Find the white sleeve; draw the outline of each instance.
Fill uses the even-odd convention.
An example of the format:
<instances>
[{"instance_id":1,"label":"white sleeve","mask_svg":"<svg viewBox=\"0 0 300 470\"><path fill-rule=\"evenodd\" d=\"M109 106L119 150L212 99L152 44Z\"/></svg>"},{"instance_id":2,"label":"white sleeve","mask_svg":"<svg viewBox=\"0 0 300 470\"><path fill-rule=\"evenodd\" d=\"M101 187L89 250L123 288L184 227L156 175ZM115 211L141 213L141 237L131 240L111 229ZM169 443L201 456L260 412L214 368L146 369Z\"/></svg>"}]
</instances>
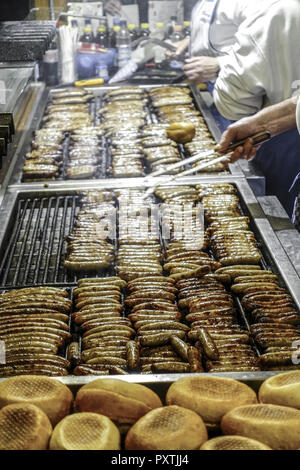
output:
<instances>
[{"instance_id":1,"label":"white sleeve","mask_svg":"<svg viewBox=\"0 0 300 470\"><path fill-rule=\"evenodd\" d=\"M228 56L222 57L220 65L220 71L215 85L214 94L214 98L216 106L220 113L226 118L232 120L238 120L246 116L252 115L259 111L263 105L265 93L264 81L268 79L268 73L263 55L254 42L251 37L246 34L242 33L237 35L237 42Z\"/></svg>"},{"instance_id":2,"label":"white sleeve","mask_svg":"<svg viewBox=\"0 0 300 470\"><path fill-rule=\"evenodd\" d=\"M291 97L293 85L300 78L299 43L300 17L300 0L269 0L267 9L264 1L264 8L249 17L241 26L236 36L236 43L228 55L222 59L222 66L215 86L214 97L217 108L224 117L231 120L237 120L256 113L263 107L278 103Z\"/></svg>"}]
</instances>

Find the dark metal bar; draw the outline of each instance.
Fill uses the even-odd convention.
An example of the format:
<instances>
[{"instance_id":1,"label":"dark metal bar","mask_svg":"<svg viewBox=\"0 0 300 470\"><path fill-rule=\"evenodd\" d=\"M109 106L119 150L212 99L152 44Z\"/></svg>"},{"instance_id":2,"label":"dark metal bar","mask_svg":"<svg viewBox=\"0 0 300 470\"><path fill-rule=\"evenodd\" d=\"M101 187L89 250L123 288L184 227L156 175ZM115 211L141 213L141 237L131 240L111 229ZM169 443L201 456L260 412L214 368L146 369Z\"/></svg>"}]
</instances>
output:
<instances>
[{"instance_id":1,"label":"dark metal bar","mask_svg":"<svg viewBox=\"0 0 300 470\"><path fill-rule=\"evenodd\" d=\"M45 222L43 227L40 227L41 230L43 235L40 244L39 251L36 263L36 267L33 282L34 286L35 285L39 282L40 268L43 257L43 254L46 242L48 232L48 228L50 220L51 206L48 199L44 198L43 201L47 204L47 208L45 216Z\"/></svg>"},{"instance_id":2,"label":"dark metal bar","mask_svg":"<svg viewBox=\"0 0 300 470\"><path fill-rule=\"evenodd\" d=\"M12 235L9 242L2 260L0 268L1 275L5 268L5 271L2 280L1 285L5 286L6 284L8 275L9 275L14 254L15 247L20 233L26 212L27 207L29 203L29 199L25 202L25 206L26 207L22 208L23 201L22 200L18 202L18 207L15 221L17 221L13 228Z\"/></svg>"},{"instance_id":3,"label":"dark metal bar","mask_svg":"<svg viewBox=\"0 0 300 470\"><path fill-rule=\"evenodd\" d=\"M29 242L30 246L29 250L28 259L26 256L26 264L25 271L23 277L23 283L26 284L30 270L32 266L32 262L36 249L37 239L39 232L40 228L40 222L42 217L43 207L45 200L46 199L42 199L39 204L37 219L33 228L33 234L31 239ZM36 264L36 272L38 272L39 266L39 264Z\"/></svg>"},{"instance_id":4,"label":"dark metal bar","mask_svg":"<svg viewBox=\"0 0 300 470\"><path fill-rule=\"evenodd\" d=\"M13 280L13 286L16 286L19 278L20 278L20 274L22 266L22 263L24 263L24 258L28 241L29 239L30 232L30 228L32 225L32 221L34 213L35 208L39 201L38 199L34 199L32 203L32 207L31 207L26 225L24 228L24 237L22 243L20 252L18 254L19 258L17 264ZM27 210L24 210L25 214L25 218L26 216Z\"/></svg>"},{"instance_id":5,"label":"dark metal bar","mask_svg":"<svg viewBox=\"0 0 300 470\"><path fill-rule=\"evenodd\" d=\"M58 215L59 210L60 198L56 198L52 197L49 200L49 204L51 208L51 213L52 211L52 204L55 205L54 209L54 213L52 217L52 222L50 226L50 231L49 235L48 247L46 255L46 261L44 273L43 278L43 284L47 283L50 279L49 267L52 255L53 255L54 249L53 251L54 246L55 234L55 228L57 223Z\"/></svg>"},{"instance_id":6,"label":"dark metal bar","mask_svg":"<svg viewBox=\"0 0 300 470\"><path fill-rule=\"evenodd\" d=\"M65 255L63 251L65 241L65 237L70 234L73 229L74 223L74 215L76 208L76 196L70 196L65 198L64 205L63 216L61 220L61 224L59 240L57 251L57 256L55 270L55 278L56 282L59 282L59 271L61 262ZM66 283L70 282L70 277L66 269L64 267L64 282ZM69 227L65 225L68 212L70 212L70 218Z\"/></svg>"}]
</instances>

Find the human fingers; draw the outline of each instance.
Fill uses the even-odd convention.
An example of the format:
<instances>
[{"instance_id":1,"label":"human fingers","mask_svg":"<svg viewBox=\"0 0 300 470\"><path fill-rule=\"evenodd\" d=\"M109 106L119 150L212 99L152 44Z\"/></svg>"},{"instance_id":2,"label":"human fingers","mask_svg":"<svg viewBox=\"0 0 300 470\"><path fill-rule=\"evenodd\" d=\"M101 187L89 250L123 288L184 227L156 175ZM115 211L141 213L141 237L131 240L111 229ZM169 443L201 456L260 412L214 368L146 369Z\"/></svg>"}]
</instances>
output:
<instances>
[{"instance_id":1,"label":"human fingers","mask_svg":"<svg viewBox=\"0 0 300 470\"><path fill-rule=\"evenodd\" d=\"M248 157L247 156L247 160L250 160L254 158L258 149L255 147L254 146Z\"/></svg>"},{"instance_id":2,"label":"human fingers","mask_svg":"<svg viewBox=\"0 0 300 470\"><path fill-rule=\"evenodd\" d=\"M199 57L195 56L196 57L187 58L185 61L186 64L191 64L198 61L199 59Z\"/></svg>"},{"instance_id":3,"label":"human fingers","mask_svg":"<svg viewBox=\"0 0 300 470\"><path fill-rule=\"evenodd\" d=\"M230 126L223 134L219 143L216 148L217 152L222 155L226 153L228 148L231 144L237 140L238 131L236 127Z\"/></svg>"},{"instance_id":4,"label":"human fingers","mask_svg":"<svg viewBox=\"0 0 300 470\"><path fill-rule=\"evenodd\" d=\"M242 146L236 148L234 152L229 156L231 164L232 163L234 163L242 158L244 150Z\"/></svg>"},{"instance_id":5,"label":"human fingers","mask_svg":"<svg viewBox=\"0 0 300 470\"><path fill-rule=\"evenodd\" d=\"M252 155L254 148L256 152L256 150L254 146L253 145L253 140L252 138L248 138L244 146L243 147L243 153L242 157L246 159L249 159L251 155L251 153Z\"/></svg>"}]
</instances>

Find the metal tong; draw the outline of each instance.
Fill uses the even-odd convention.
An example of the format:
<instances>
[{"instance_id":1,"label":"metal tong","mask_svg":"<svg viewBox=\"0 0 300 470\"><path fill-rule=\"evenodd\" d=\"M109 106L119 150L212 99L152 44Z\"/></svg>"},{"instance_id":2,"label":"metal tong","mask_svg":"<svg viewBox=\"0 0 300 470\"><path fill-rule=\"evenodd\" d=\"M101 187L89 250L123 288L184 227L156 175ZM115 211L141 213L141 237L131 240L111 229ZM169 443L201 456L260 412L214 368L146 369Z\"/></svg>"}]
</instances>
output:
<instances>
[{"instance_id":1,"label":"metal tong","mask_svg":"<svg viewBox=\"0 0 300 470\"><path fill-rule=\"evenodd\" d=\"M191 157L183 160L175 164L168 166L162 170L157 171L148 175L144 179L143 184L146 186L150 186L143 197L145 199L154 192L156 188L162 185L194 173L209 167L218 163L228 161L229 157L233 154L234 150L239 147L244 145L249 138L253 138L253 146L256 147L270 140L272 134L268 131L261 132L247 138L231 144L228 148L226 155L220 156L208 162L201 163L198 165L185 171L181 172L176 175L171 175L157 181L154 178L186 165L197 162L197 161L215 154L216 152L216 148L202 152Z\"/></svg>"},{"instance_id":2,"label":"metal tong","mask_svg":"<svg viewBox=\"0 0 300 470\"><path fill-rule=\"evenodd\" d=\"M177 48L176 45L171 44L165 41L161 40L157 38L153 38L149 37L151 38L140 38L132 42L131 45L134 48L140 45L143 47L147 46L149 44L155 44L170 51L170 52L174 53L174 59L178 60L179 61L184 61L185 57L185 53L184 53L180 55L176 55Z\"/></svg>"}]
</instances>

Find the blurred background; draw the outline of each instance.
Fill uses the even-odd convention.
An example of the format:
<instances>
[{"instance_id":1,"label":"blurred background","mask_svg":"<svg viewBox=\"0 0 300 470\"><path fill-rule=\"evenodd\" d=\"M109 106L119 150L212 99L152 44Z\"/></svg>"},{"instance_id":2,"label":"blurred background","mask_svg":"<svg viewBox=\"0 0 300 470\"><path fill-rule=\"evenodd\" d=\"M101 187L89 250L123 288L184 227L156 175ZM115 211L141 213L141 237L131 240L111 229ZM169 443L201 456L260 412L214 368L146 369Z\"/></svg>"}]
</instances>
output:
<instances>
[{"instance_id":1,"label":"blurred background","mask_svg":"<svg viewBox=\"0 0 300 470\"><path fill-rule=\"evenodd\" d=\"M66 11L68 2L67 0L2 0L0 6L0 21L19 20L25 19L30 14L29 19L42 20L55 19L61 11ZM109 4L110 7L120 3L122 7L129 7L135 4L138 9L140 22L151 22L151 18L155 19L156 16L161 18L161 12L164 11L167 17L174 14L174 4L181 4L179 15L183 15L185 20L190 20L191 11L197 0L181 0L179 3L178 0L157 0L153 1L149 0L102 0L103 5ZM79 2L75 0L73 3L92 3L88 1L83 1Z\"/></svg>"}]
</instances>

